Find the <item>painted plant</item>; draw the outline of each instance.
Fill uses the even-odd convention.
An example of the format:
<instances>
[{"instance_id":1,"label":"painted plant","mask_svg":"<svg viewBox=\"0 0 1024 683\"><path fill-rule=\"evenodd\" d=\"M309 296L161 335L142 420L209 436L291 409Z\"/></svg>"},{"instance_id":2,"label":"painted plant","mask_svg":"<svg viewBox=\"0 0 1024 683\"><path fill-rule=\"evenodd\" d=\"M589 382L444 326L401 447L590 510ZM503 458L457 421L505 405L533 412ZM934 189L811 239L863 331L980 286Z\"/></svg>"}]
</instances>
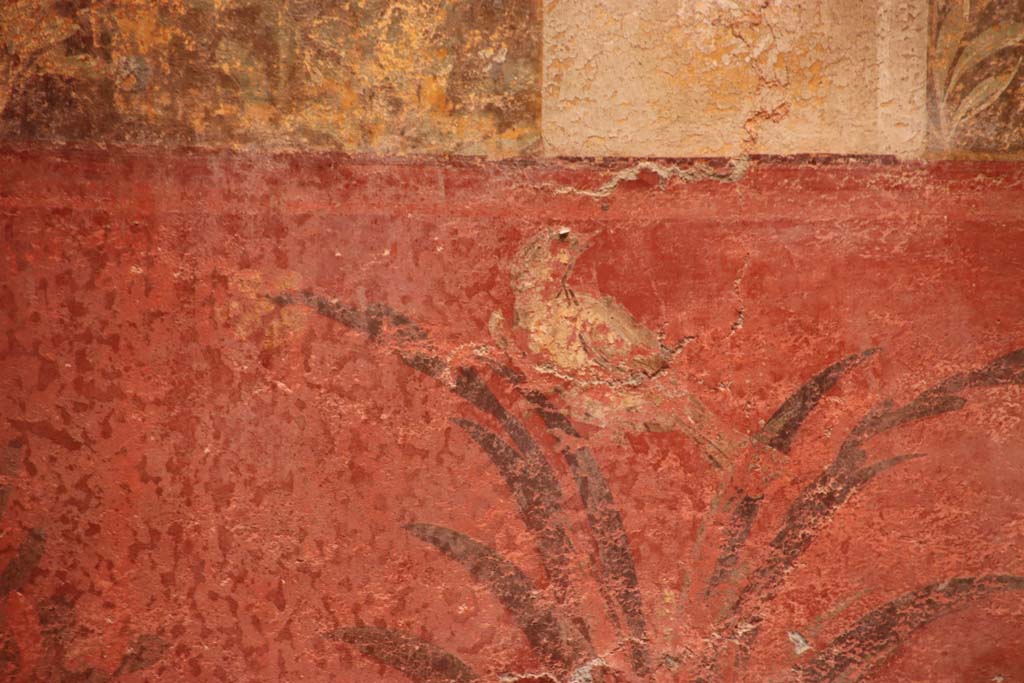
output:
<instances>
[{"instance_id":1,"label":"painted plant","mask_svg":"<svg viewBox=\"0 0 1024 683\"><path fill-rule=\"evenodd\" d=\"M385 305L355 306L312 291L291 291L270 296L279 307L305 306L393 352L401 362L428 376L463 401L471 417L451 417L499 473L518 510L546 574L547 585L536 584L521 567L486 544L434 519L407 524L406 532L435 549L493 594L510 615L546 669L522 673L496 662L503 680L519 682L691 680L709 682L742 679L746 660L760 645L759 636L785 577L848 501L887 473L928 453L878 454L872 444L910 424L943 419L963 409L979 393L1024 384L1024 349L1014 350L970 370L952 373L906 402L883 401L864 414L849 429L829 464L806 484L781 515L766 511L774 482L780 478L804 422L843 377L880 358L885 349L870 348L837 360L795 390L754 435L726 434L706 419L709 412L693 398L690 415L676 416L708 460L716 495L704 518L692 559L703 552L716 558L702 575L694 563L682 580L696 587L713 608L672 616L674 624L700 636L701 645L682 655L652 649L651 596L641 593L635 561L613 490L590 446L586 427L572 419L571 392L544 390L505 353L482 348L470 363L444 358L415 321ZM912 646L916 631L949 613L979 604L995 593L1024 590L1024 577L996 572L982 575L956 574L938 582L907 586L903 594L861 614L846 631L813 649L798 631L788 636L801 658L781 680L813 682L866 680L895 652ZM529 322L530 310L556 330L551 334L590 358L576 364L614 378L620 387L638 386L658 374L673 351L648 338L620 305L575 294L567 282L575 256L555 258L565 269L556 274L535 266L567 246L578 255L579 243L564 230L544 233L520 252L539 280L529 282L534 290L550 285L549 308L538 313L543 294L531 298L520 291L517 314ZM416 681L460 683L485 679L438 642L382 625L354 624L323 634ZM608 643L592 635L601 630L580 615L579 604L599 597L616 637ZM768 544L756 545L748 538L755 523L768 523L776 529ZM568 520L568 509L581 505L589 528L585 539ZM531 406L532 416L514 414L498 395L518 396ZM562 490L555 468L571 471L575 492ZM600 326L603 351L586 340Z\"/></svg>"},{"instance_id":2,"label":"painted plant","mask_svg":"<svg viewBox=\"0 0 1024 683\"><path fill-rule=\"evenodd\" d=\"M63 596L54 596L36 606L35 620L10 625L0 618L0 672L12 681L35 680L78 680L100 683L119 680L123 676L148 668L163 657L169 646L159 635L148 633L140 635L120 657L115 669L109 672L92 668L82 670L69 666L65 659L65 653L73 644L76 621L74 605ZM24 530L13 555L0 572L0 606L24 589L31 581L46 552L46 532L38 527ZM22 440L13 440L6 444L0 456L0 476L5 480L14 480L22 467ZM0 488L0 516L5 511L15 488L5 482ZM40 658L37 653L40 640L56 655ZM8 614L18 614L15 609ZM17 421L10 421L18 427Z\"/></svg>"},{"instance_id":3,"label":"painted plant","mask_svg":"<svg viewBox=\"0 0 1024 683\"><path fill-rule=\"evenodd\" d=\"M1020 72L1024 56L1018 48L1024 43L1024 22L982 16L994 3L990 0L948 0L933 5L930 35L930 84L932 116L944 148L957 148L956 140L971 129L977 118L1005 95Z\"/></svg>"}]
</instances>

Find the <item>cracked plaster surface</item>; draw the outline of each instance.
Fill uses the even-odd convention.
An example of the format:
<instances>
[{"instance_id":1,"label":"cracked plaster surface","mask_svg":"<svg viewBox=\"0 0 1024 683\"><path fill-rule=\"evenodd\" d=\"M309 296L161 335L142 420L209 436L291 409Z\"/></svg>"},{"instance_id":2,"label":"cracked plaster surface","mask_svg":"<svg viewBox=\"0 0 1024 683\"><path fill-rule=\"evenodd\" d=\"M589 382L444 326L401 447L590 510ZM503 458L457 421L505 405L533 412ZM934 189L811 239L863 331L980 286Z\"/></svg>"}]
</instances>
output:
<instances>
[{"instance_id":1,"label":"cracked plaster surface","mask_svg":"<svg viewBox=\"0 0 1024 683\"><path fill-rule=\"evenodd\" d=\"M778 0L656 0L642 4L619 0L584 2L557 0L545 4L543 102L543 137L548 155L725 156L746 153L876 153L910 155L923 149L925 129L924 109L928 6L926 0L876 0L859 4L840 0L782 2Z\"/></svg>"}]
</instances>

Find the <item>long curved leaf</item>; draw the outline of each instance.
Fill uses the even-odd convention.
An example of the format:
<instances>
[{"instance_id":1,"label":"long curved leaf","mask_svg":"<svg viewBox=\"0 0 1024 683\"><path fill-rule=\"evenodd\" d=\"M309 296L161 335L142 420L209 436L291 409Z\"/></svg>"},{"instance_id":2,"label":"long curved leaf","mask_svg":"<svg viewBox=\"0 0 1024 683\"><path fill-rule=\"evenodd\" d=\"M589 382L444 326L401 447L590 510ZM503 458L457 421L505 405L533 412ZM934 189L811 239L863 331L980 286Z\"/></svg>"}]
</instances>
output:
<instances>
[{"instance_id":1,"label":"long curved leaf","mask_svg":"<svg viewBox=\"0 0 1024 683\"><path fill-rule=\"evenodd\" d=\"M539 457L539 447L521 422L508 413L474 368L468 367L450 368L444 360L425 349L426 333L403 314L383 304L372 304L362 308L345 304L311 292L302 291L280 293L267 298L279 306L302 305L313 309L319 314L352 329L366 333L372 341L381 341L383 336L399 343L397 351L401 359L410 366L438 380L450 370L454 376L447 388L480 410L496 418L517 447L524 453L532 457Z\"/></svg>"},{"instance_id":2,"label":"long curved leaf","mask_svg":"<svg viewBox=\"0 0 1024 683\"><path fill-rule=\"evenodd\" d=\"M1024 348L1014 350L972 371L954 374L941 382L923 391L909 403L897 407L888 402L871 411L854 427L844 446L844 450L853 447L858 447L867 439L908 423L958 410L968 403L960 394L967 389L997 387L1024 383Z\"/></svg>"},{"instance_id":3,"label":"long curved leaf","mask_svg":"<svg viewBox=\"0 0 1024 683\"><path fill-rule=\"evenodd\" d=\"M943 388L948 391L957 391L969 387L991 387L1015 384L1024 384L1024 348L1017 349L997 358L982 368L958 377Z\"/></svg>"},{"instance_id":4,"label":"long curved leaf","mask_svg":"<svg viewBox=\"0 0 1024 683\"><path fill-rule=\"evenodd\" d=\"M987 29L966 44L952 71L946 91L946 97L954 89L964 74L985 60L993 56L1000 51L1021 44L1024 40L1024 23L1014 22L997 24Z\"/></svg>"},{"instance_id":5,"label":"long curved leaf","mask_svg":"<svg viewBox=\"0 0 1024 683\"><path fill-rule=\"evenodd\" d=\"M624 617L631 643L633 668L638 675L645 677L650 675L650 665L643 603L632 553L621 517L609 487L596 460L587 448L581 448L574 451L566 451L565 456L577 485L597 546L607 592L613 597Z\"/></svg>"},{"instance_id":6,"label":"long curved leaf","mask_svg":"<svg viewBox=\"0 0 1024 683\"><path fill-rule=\"evenodd\" d=\"M562 492L548 462L538 453L523 454L486 428L470 420L455 418L453 422L460 427L486 452L513 494L525 524L535 537L539 554L546 571L559 593L559 599L563 598L572 583L569 571L570 559L573 547L562 518Z\"/></svg>"},{"instance_id":7,"label":"long curved leaf","mask_svg":"<svg viewBox=\"0 0 1024 683\"><path fill-rule=\"evenodd\" d=\"M950 129L954 133L966 121L980 113L995 103L1002 94L1009 86L1018 71L1021 64L1020 59L1013 68L996 75L987 78L982 81L969 93L963 99L959 105L953 118Z\"/></svg>"},{"instance_id":8,"label":"long curved leaf","mask_svg":"<svg viewBox=\"0 0 1024 683\"><path fill-rule=\"evenodd\" d=\"M406 316L384 304L372 304L361 308L330 299L306 290L285 292L269 296L269 300L280 306L301 305L311 308L319 314L352 329L366 333L372 341L380 341L385 338L398 342L396 350L401 359L412 367L438 380L446 371L453 370L454 378L447 388L480 410L495 417L519 449L525 453L539 453L539 447L521 422L509 414L490 390L475 369L468 367L450 368L445 361L425 348L426 333Z\"/></svg>"},{"instance_id":9,"label":"long curved leaf","mask_svg":"<svg viewBox=\"0 0 1024 683\"><path fill-rule=\"evenodd\" d=\"M941 21L934 43L934 50L931 65L933 80L933 87L937 98L941 101L947 89L948 77L955 56L967 31L969 15L968 9L963 0L951 0L947 4L947 10Z\"/></svg>"},{"instance_id":10,"label":"long curved leaf","mask_svg":"<svg viewBox=\"0 0 1024 683\"><path fill-rule=\"evenodd\" d=\"M477 409L495 418L513 442L514 448L477 423L459 419L454 420L488 453L515 497L527 527L534 533L545 569L557 590L559 599L565 598L572 589L569 567L572 545L561 518L561 491L550 465L522 422L508 412L473 367L450 367L446 360L431 352L426 333L403 314L381 304L373 304L363 308L350 305L304 290L277 294L267 297L279 306L302 305L311 308L321 315L352 329L366 333L372 341L390 340L399 358L409 366L441 382L445 387Z\"/></svg>"},{"instance_id":11,"label":"long curved leaf","mask_svg":"<svg viewBox=\"0 0 1024 683\"><path fill-rule=\"evenodd\" d=\"M922 455L918 454L901 455L866 466L867 454L863 446L867 440L901 426L924 419L959 410L967 404L967 399L958 394L970 388L998 387L1013 384L1024 384L1024 349L1017 349L973 371L955 374L924 390L908 403L898 406L887 402L869 412L853 428L831 464L812 482L805 487L790 506L779 530L770 544L771 551L752 576L751 581L738 598L734 607L737 612L743 604L757 603L755 598L775 587L796 558L808 547L819 530L829 522L837 510L854 494L880 473Z\"/></svg>"},{"instance_id":12,"label":"long curved leaf","mask_svg":"<svg viewBox=\"0 0 1024 683\"><path fill-rule=\"evenodd\" d=\"M375 342L386 332L399 340L416 341L425 339L426 334L407 317L384 304L372 304L361 308L330 299L307 290L284 292L267 297L278 306L301 305L314 309L318 314L340 323L349 328L364 332Z\"/></svg>"},{"instance_id":13,"label":"long curved leaf","mask_svg":"<svg viewBox=\"0 0 1024 683\"><path fill-rule=\"evenodd\" d=\"M547 396L538 391L526 391L521 394L531 403L537 406L536 411L549 430L558 430L571 437L580 438L579 434L567 416L556 409Z\"/></svg>"},{"instance_id":14,"label":"long curved leaf","mask_svg":"<svg viewBox=\"0 0 1024 683\"><path fill-rule=\"evenodd\" d=\"M426 349L427 334L403 314L383 304L372 304L361 308L330 299L307 290L278 293L267 298L279 306L302 305L313 309L319 314L352 329L366 333L372 341L381 341L383 337L396 342L396 350L400 358L408 365L436 379L440 379L450 371L453 376L446 387L478 409L496 418L518 449L531 458L542 458L539 447L521 421L509 414L475 369L470 367L450 368L446 361Z\"/></svg>"},{"instance_id":15,"label":"long curved leaf","mask_svg":"<svg viewBox=\"0 0 1024 683\"><path fill-rule=\"evenodd\" d=\"M816 374L787 399L759 431L755 438L760 441L784 453L790 450L792 440L804 421L817 405L821 399L838 381L846 372L880 351L878 347L861 352L849 355Z\"/></svg>"},{"instance_id":16,"label":"long curved leaf","mask_svg":"<svg viewBox=\"0 0 1024 683\"><path fill-rule=\"evenodd\" d=\"M486 585L499 601L512 615L535 651L550 664L565 672L594 654L590 645L576 629L560 618L552 608L538 599L536 589L528 577L516 566L502 557L490 547L454 530L429 524L417 523L405 527L411 534L435 547L447 556L463 565L477 581Z\"/></svg>"},{"instance_id":17,"label":"long curved leaf","mask_svg":"<svg viewBox=\"0 0 1024 683\"><path fill-rule=\"evenodd\" d=\"M740 549L748 537L759 509L762 498L743 495L733 504L732 515L730 521L723 530L723 539L714 569L708 581L705 594L707 595L727 578L728 574L733 571L738 563Z\"/></svg>"},{"instance_id":18,"label":"long curved leaf","mask_svg":"<svg viewBox=\"0 0 1024 683\"><path fill-rule=\"evenodd\" d=\"M909 454L893 457L869 466L862 465L867 455L858 448L856 454L847 453L802 490L787 512L781 527L770 543L770 552L752 576L751 581L737 600L736 608L745 603L751 602L755 596L762 595L776 586L796 559L806 550L820 529L830 521L835 513L853 494L861 489L877 475L897 465L923 456L919 454Z\"/></svg>"},{"instance_id":19,"label":"long curved leaf","mask_svg":"<svg viewBox=\"0 0 1024 683\"><path fill-rule=\"evenodd\" d=\"M832 641L810 661L793 669L797 679L806 683L822 683L840 680L856 681L866 676L899 648L913 632L942 616L970 606L978 600L996 592L1012 590L1024 590L1024 576L992 575L991 576L954 578L924 587L899 597L863 616L852 627Z\"/></svg>"},{"instance_id":20,"label":"long curved leaf","mask_svg":"<svg viewBox=\"0 0 1024 683\"><path fill-rule=\"evenodd\" d=\"M460 659L435 645L404 633L376 627L348 627L326 634L327 638L348 643L365 655L404 674L418 683L469 683L479 680L478 676Z\"/></svg>"},{"instance_id":21,"label":"long curved leaf","mask_svg":"<svg viewBox=\"0 0 1024 683\"><path fill-rule=\"evenodd\" d=\"M473 367L458 367L455 373L455 383L450 389L478 409L496 418L515 446L528 458L550 469L549 465L541 453L539 447L522 422L508 412Z\"/></svg>"}]
</instances>

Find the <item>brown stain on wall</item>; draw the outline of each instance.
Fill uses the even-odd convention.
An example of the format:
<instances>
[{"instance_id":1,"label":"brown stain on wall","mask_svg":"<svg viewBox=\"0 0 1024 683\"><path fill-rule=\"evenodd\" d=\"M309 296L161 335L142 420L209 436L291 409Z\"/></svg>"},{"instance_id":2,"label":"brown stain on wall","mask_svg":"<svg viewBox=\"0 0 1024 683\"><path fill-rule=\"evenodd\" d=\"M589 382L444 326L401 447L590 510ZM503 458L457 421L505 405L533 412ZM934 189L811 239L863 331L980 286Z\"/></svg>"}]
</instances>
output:
<instances>
[{"instance_id":1,"label":"brown stain on wall","mask_svg":"<svg viewBox=\"0 0 1024 683\"><path fill-rule=\"evenodd\" d=\"M20 0L2 9L0 68L0 138L10 141L119 142L216 146L244 145L337 149L355 153L453 153L504 156L528 153L539 143L539 11L533 0L486 3L383 2L379 0L177 0L157 3L129 0L111 2Z\"/></svg>"}]
</instances>

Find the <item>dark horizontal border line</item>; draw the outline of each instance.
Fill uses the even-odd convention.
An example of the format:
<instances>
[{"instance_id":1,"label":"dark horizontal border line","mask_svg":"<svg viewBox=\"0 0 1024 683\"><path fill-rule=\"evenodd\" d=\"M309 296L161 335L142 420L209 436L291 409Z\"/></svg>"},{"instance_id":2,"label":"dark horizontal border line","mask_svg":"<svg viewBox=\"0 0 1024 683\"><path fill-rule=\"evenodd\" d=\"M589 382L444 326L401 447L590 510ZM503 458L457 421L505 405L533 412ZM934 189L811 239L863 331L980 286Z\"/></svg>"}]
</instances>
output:
<instances>
[{"instance_id":1,"label":"dark horizontal border line","mask_svg":"<svg viewBox=\"0 0 1024 683\"><path fill-rule=\"evenodd\" d=\"M738 154L727 156L644 156L622 155L587 156L512 156L508 157L446 153L395 155L343 151L329 148L261 145L216 146L192 145L145 145L122 143L97 144L41 142L0 142L0 154L43 153L47 152L88 155L118 155L151 157L161 155L211 157L254 157L286 158L297 157L334 160L351 165L378 164L417 166L421 165L452 164L460 166L473 166L481 164L534 168L549 165L581 164L591 168L616 168L646 162L669 165L708 164L714 167L726 165L744 156L751 161L776 165L820 165L851 164L913 166L950 162L979 161L1017 163L1024 164L1024 155L977 154L963 155L934 155L924 154L919 157L901 157L890 154L797 153L791 154Z\"/></svg>"},{"instance_id":2,"label":"dark horizontal border line","mask_svg":"<svg viewBox=\"0 0 1024 683\"><path fill-rule=\"evenodd\" d=\"M700 165L717 172L726 171L742 156L729 157L541 157L494 158L448 155L381 156L330 151L180 147L176 148L149 146L33 146L0 144L0 157L38 161L107 163L113 160L169 161L212 163L297 163L310 170L323 165L343 167L418 168L425 167L456 171L486 168L491 170L585 172L617 172L643 164L685 168ZM997 171L1010 170L1024 173L1024 159L996 159L974 158L950 159L902 159L889 155L853 155L800 154L796 155L752 155L746 158L751 162L747 175L753 175L760 169L791 170L795 171L826 167L839 167L845 170L925 172L958 169Z\"/></svg>"}]
</instances>

